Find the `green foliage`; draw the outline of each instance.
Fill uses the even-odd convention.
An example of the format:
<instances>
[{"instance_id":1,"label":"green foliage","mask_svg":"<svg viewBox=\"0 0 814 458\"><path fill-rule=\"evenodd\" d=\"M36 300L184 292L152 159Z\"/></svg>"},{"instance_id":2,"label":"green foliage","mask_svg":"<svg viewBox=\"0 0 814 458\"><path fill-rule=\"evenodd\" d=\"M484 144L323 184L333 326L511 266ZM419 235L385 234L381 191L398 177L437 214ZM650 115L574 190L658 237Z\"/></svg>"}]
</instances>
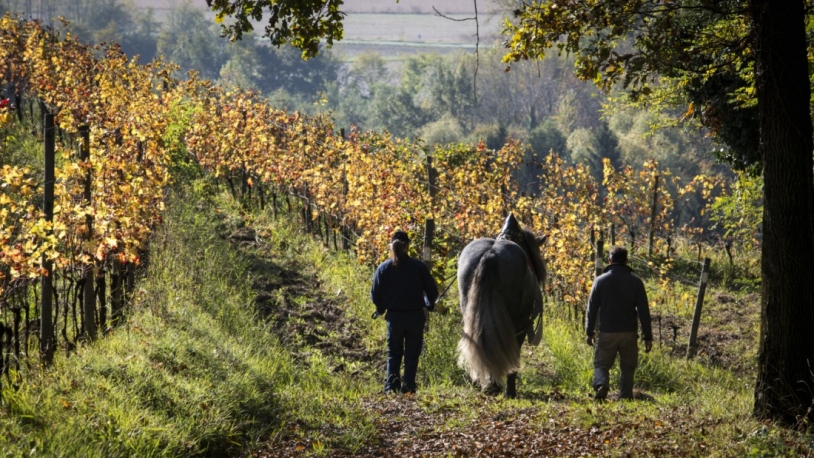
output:
<instances>
[{"instance_id":1,"label":"green foliage","mask_svg":"<svg viewBox=\"0 0 814 458\"><path fill-rule=\"evenodd\" d=\"M373 87L374 95L370 103L370 119L377 120L374 126L378 129L386 130L396 136L403 138L411 138L415 136L419 128L425 124L428 119L426 113L421 110L417 109L414 94L405 86L400 86L396 88L381 83Z\"/></svg>"},{"instance_id":2,"label":"green foliage","mask_svg":"<svg viewBox=\"0 0 814 458\"><path fill-rule=\"evenodd\" d=\"M315 358L309 367L295 367L289 351L254 313L248 273L248 259L219 235L230 222L215 211L216 203L188 190L173 196L161 230L155 235L148 270L139 283L139 294L125 325L69 357L57 356L53 370L24 369L24 374L13 373L14 387L3 380L0 402L0 456L21 456L25 454L52 456L221 456L239 453L259 437L272 434L288 421L351 427L348 436L341 440L350 445L369 436L369 420L352 401L360 393L344 375L330 374L322 361Z\"/></svg>"},{"instance_id":3,"label":"green foliage","mask_svg":"<svg viewBox=\"0 0 814 458\"><path fill-rule=\"evenodd\" d=\"M499 149L506 141L508 137L508 133L506 127L498 123L485 125L487 124L478 125L469 135L469 140L473 143L484 142L489 149Z\"/></svg>"},{"instance_id":4,"label":"green foliage","mask_svg":"<svg viewBox=\"0 0 814 458\"><path fill-rule=\"evenodd\" d=\"M457 142L464 137L464 132L462 127L456 118L450 116L446 116L436 121L425 124L419 131L419 135L428 145L443 144L448 144Z\"/></svg>"},{"instance_id":5,"label":"green foliage","mask_svg":"<svg viewBox=\"0 0 814 458\"><path fill-rule=\"evenodd\" d=\"M617 84L626 90L631 101L663 108L676 105L690 105L682 119L693 118L712 131L717 139L728 146L719 156L738 167L744 167L757 162L757 128L752 75L754 55L748 45L748 17L742 13L747 6L740 0L711 3L694 1L672 2L668 5L647 1L621 2L607 5L597 0L590 0L563 7L559 2L530 2L515 11L515 21L507 21L503 32L507 34L505 62L542 59L550 48L575 56L575 71L581 79L592 81L607 93Z\"/></svg>"},{"instance_id":6,"label":"green foliage","mask_svg":"<svg viewBox=\"0 0 814 458\"><path fill-rule=\"evenodd\" d=\"M614 166L620 165L618 147L618 142L614 134L609 129L606 123L603 122L599 128L594 130L582 128L574 130L569 136L566 142L566 147L570 154L572 163L577 164L583 163L587 164L597 182L601 182L603 174L603 159L609 159Z\"/></svg>"},{"instance_id":7,"label":"green foliage","mask_svg":"<svg viewBox=\"0 0 814 458\"><path fill-rule=\"evenodd\" d=\"M166 27L162 28L158 35L157 46L157 52L184 69L193 69L199 71L205 79L217 79L219 75L219 70L226 61L227 57L226 52L227 43L219 37L212 25L205 17L202 11L196 8L187 0L172 10Z\"/></svg>"},{"instance_id":8,"label":"green foliage","mask_svg":"<svg viewBox=\"0 0 814 458\"><path fill-rule=\"evenodd\" d=\"M253 30L252 21L260 21L266 13L269 19L263 37L269 38L273 46L279 46L289 43L301 49L303 60L318 55L320 40L325 39L329 48L335 40L341 40L344 34L342 21L346 15L338 9L342 3L340 0L325 0L306 2L290 0L207 0L207 4L216 14L216 22L223 22L227 16L235 20L232 24L222 24L224 34L233 40L240 40L244 33ZM268 12L264 11L268 7Z\"/></svg>"},{"instance_id":9,"label":"green foliage","mask_svg":"<svg viewBox=\"0 0 814 458\"><path fill-rule=\"evenodd\" d=\"M188 129L192 118L195 114L195 109L187 106L181 101L176 101L170 110L172 122L167 126L163 136L164 145L170 157L170 164L171 175L176 182L187 183L201 176L201 170L199 166L192 155L188 153L183 137Z\"/></svg>"},{"instance_id":10,"label":"green foliage","mask_svg":"<svg viewBox=\"0 0 814 458\"><path fill-rule=\"evenodd\" d=\"M724 231L724 235L727 239L736 243L740 251L751 252L760 246L762 230L763 210L763 181L761 177L741 172L730 193L719 196L712 205L712 212L709 218Z\"/></svg>"},{"instance_id":11,"label":"green foliage","mask_svg":"<svg viewBox=\"0 0 814 458\"><path fill-rule=\"evenodd\" d=\"M167 250L153 253L146 277L141 282L141 294L126 326L70 357L56 357L56 371L40 372L32 368L26 375L27 382L20 391L3 384L4 411L14 415L0 414L0 442L5 453L19 456L23 451L52 456L131 456L225 454L275 426L280 400L270 395L271 381L292 369L285 352L280 350L275 338L253 323L251 311L245 309L244 261L231 254L224 241L218 242L210 212L200 212L193 197L187 194L188 204L174 205L155 241ZM29 418L21 422L23 412Z\"/></svg>"},{"instance_id":12,"label":"green foliage","mask_svg":"<svg viewBox=\"0 0 814 458\"><path fill-rule=\"evenodd\" d=\"M568 156L569 152L567 148L566 138L559 130L556 126L552 118L547 118L543 123L533 129L529 134L528 141L533 150L541 156L546 155L552 151L557 154L563 156Z\"/></svg>"}]
</instances>

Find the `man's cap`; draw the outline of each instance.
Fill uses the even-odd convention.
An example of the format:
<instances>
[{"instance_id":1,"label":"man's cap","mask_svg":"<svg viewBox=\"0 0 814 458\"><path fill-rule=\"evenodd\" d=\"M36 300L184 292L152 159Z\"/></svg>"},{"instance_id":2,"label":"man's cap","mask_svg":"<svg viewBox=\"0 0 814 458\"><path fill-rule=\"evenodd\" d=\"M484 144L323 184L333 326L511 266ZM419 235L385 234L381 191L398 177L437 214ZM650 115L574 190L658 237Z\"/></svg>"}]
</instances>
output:
<instances>
[{"instance_id":1,"label":"man's cap","mask_svg":"<svg viewBox=\"0 0 814 458\"><path fill-rule=\"evenodd\" d=\"M395 231L392 236L391 241L400 241L404 243L410 243L410 240L408 234L404 231Z\"/></svg>"}]
</instances>

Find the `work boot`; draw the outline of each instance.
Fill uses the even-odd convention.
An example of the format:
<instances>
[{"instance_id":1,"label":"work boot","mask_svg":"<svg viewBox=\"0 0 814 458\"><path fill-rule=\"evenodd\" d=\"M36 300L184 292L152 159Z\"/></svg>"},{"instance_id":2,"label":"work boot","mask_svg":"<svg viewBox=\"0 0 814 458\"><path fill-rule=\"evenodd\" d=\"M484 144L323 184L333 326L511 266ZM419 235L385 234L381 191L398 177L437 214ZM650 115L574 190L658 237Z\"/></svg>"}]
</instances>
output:
<instances>
[{"instance_id":1,"label":"work boot","mask_svg":"<svg viewBox=\"0 0 814 458\"><path fill-rule=\"evenodd\" d=\"M598 401L603 401L606 399L608 392L608 386L603 384L596 387L595 392L595 399Z\"/></svg>"},{"instance_id":2,"label":"work boot","mask_svg":"<svg viewBox=\"0 0 814 458\"><path fill-rule=\"evenodd\" d=\"M402 392L402 386L400 378L396 376L390 376L387 381L384 389L385 393L392 393L397 394Z\"/></svg>"}]
</instances>

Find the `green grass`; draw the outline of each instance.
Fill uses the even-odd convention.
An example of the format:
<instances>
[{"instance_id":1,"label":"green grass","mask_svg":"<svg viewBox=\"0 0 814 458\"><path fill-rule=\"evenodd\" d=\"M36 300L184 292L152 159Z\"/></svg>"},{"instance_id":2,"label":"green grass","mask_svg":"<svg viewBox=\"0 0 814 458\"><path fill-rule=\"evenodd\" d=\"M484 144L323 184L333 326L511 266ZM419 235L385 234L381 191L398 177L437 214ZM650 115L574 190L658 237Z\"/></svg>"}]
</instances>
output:
<instances>
[{"instance_id":1,"label":"green grass","mask_svg":"<svg viewBox=\"0 0 814 458\"><path fill-rule=\"evenodd\" d=\"M297 267L302 275L319 277L321 293L339 300L359 330L364 347L378 355L385 355L385 321L370 319L369 285L373 266L361 266L346 254L334 252L301 231L295 218L274 220L269 211L262 212L236 202L204 180L191 187L173 192L163 228L153 236L147 269L139 280L136 298L124 325L68 358L59 355L51 369L33 367L13 376L17 389L4 380L0 408L0 456L219 456L244 454L268 441L274 443L298 437L307 453L326 457L337 451L352 452L381 440L375 410L364 410L361 401L379 400L384 368L347 360L348 370L335 374L336 355L325 354L294 336L276 332L256 309L254 285L268 262ZM449 312L432 315L418 377L422 387L416 403L424 412L440 419L438 425L422 429L422 435L467 430L487 418L502 418L521 414L536 429L564 435L596 430L607 436L607 455L632 450L638 455L771 456L799 454L812 449L812 437L752 419L751 414L754 372L729 370L701 358L689 361L671 354L669 347L657 347L648 355L642 354L635 387L646 396L644 401L597 404L591 400L592 353L583 338L581 328L555 304L547 305L543 344L534 348L524 347L518 399L486 398L468 385L456 365L455 346L460 330L456 287L451 288L444 300ZM243 226L254 227L264 243L258 248L238 249L223 235ZM313 297L292 297L293 307L301 307ZM287 293L282 289L273 292L273 300L282 301ZM722 313L721 306L709 307L710 314Z\"/></svg>"},{"instance_id":2,"label":"green grass","mask_svg":"<svg viewBox=\"0 0 814 458\"><path fill-rule=\"evenodd\" d=\"M353 446L370 422L349 400L358 396L357 385L329 375L323 361L314 356L307 367L295 367L289 352L255 315L245 259L219 236L223 223L212 210L210 203L191 192L173 197L164 227L154 236L149 264L126 324L93 344L85 346L69 358L58 356L53 367L44 371L34 368L13 376L26 381L17 390L4 381L0 409L0 455L17 456L24 454L59 456L223 456L278 432L292 417L312 423L354 424L358 428L346 437L329 439Z\"/></svg>"}]
</instances>

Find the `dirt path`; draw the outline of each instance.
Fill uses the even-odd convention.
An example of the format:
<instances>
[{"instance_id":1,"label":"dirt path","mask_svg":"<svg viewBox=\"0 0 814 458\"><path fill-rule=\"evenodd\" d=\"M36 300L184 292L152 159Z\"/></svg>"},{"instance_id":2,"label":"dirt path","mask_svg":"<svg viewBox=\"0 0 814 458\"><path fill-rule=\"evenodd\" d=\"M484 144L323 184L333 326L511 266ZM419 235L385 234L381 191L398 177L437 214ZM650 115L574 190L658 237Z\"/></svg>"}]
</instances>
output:
<instances>
[{"instance_id":1,"label":"dirt path","mask_svg":"<svg viewBox=\"0 0 814 458\"><path fill-rule=\"evenodd\" d=\"M587 399L567 399L559 393L550 393L534 401L533 407L519 408L498 398L487 397L474 390L449 390L436 395L426 392L411 396L381 394L359 399L360 406L375 419L375 433L356 450L332 448L327 456L413 457L440 456L462 457L479 456L522 457L545 456L706 456L704 436L682 441L681 431L697 431L715 427L715 421L694 419L690 408L662 412L658 420L640 417L615 419L599 424L591 415L591 410L604 408ZM383 366L385 354L364 349L360 327L343 313L345 297L325 294L317 277L307 274L312 270L293 259L275 258L273 253L281 248L264 245L253 229L244 227L226 235L252 262L256 307L291 348L296 360L305 361L317 350L333 361L354 361L371 370ZM305 440L302 428L317 429L323 437L334 437L339 433L324 425L303 425L291 424L287 433L251 452L251 456L262 458L312 455L316 445ZM346 371L341 363L331 368L335 372Z\"/></svg>"}]
</instances>

